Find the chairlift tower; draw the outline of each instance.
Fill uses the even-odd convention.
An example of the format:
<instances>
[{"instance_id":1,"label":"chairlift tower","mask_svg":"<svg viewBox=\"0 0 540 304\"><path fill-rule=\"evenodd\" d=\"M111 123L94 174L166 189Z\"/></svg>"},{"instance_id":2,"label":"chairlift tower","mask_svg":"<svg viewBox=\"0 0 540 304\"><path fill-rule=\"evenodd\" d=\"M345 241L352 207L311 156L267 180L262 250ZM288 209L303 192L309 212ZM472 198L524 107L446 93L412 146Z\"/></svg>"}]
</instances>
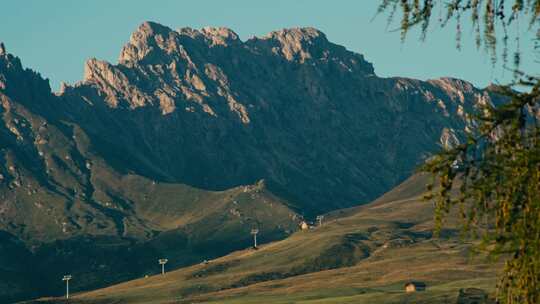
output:
<instances>
[{"instance_id":1,"label":"chairlift tower","mask_svg":"<svg viewBox=\"0 0 540 304\"><path fill-rule=\"evenodd\" d=\"M259 230L255 228L256 229L252 229L251 232L252 236L253 234L254 240L254 248L257 248L257 233L258 235Z\"/></svg>"},{"instance_id":2,"label":"chairlift tower","mask_svg":"<svg viewBox=\"0 0 540 304\"><path fill-rule=\"evenodd\" d=\"M70 275L64 275L62 279L62 281L65 281L66 283L66 299L69 299L69 282L72 278L72 276Z\"/></svg>"},{"instance_id":3,"label":"chairlift tower","mask_svg":"<svg viewBox=\"0 0 540 304\"><path fill-rule=\"evenodd\" d=\"M322 224L324 217L323 215L320 215L316 217L316 218L318 222L318 226L321 227L322 225Z\"/></svg>"},{"instance_id":4,"label":"chairlift tower","mask_svg":"<svg viewBox=\"0 0 540 304\"><path fill-rule=\"evenodd\" d=\"M161 266L162 269L160 270L162 270L161 273L163 276L165 273L165 268L164 268L166 263L168 262L168 259L159 259L158 262Z\"/></svg>"}]
</instances>

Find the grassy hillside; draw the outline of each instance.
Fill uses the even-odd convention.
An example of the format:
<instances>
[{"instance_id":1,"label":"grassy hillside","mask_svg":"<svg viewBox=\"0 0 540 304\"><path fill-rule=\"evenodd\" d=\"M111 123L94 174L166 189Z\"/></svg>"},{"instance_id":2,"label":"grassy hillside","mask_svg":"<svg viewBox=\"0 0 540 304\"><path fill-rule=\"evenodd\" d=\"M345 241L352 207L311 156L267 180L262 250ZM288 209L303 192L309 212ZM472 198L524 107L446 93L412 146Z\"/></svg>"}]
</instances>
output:
<instances>
[{"instance_id":1,"label":"grassy hillside","mask_svg":"<svg viewBox=\"0 0 540 304\"><path fill-rule=\"evenodd\" d=\"M460 241L455 230L447 228L440 239L432 238L432 206L419 199L425 182L425 177L415 176L374 202L365 206L329 215L329 219L322 227L298 232L286 239L265 245L258 250L247 249L201 264L160 275L143 278L91 292L78 294L74 299L75 303L294 303L455 303L459 288L476 287L488 290L494 285L497 265L489 264L481 257L471 257L468 251L469 245ZM406 295L403 291L403 284L410 280L424 281L428 287L426 292Z\"/></svg>"},{"instance_id":2,"label":"grassy hillside","mask_svg":"<svg viewBox=\"0 0 540 304\"><path fill-rule=\"evenodd\" d=\"M169 268L174 269L226 254L249 246L252 241L250 230L256 227L261 230L259 238L261 243L284 238L298 229L297 214L289 208L290 204L268 191L264 181L221 191L210 191L181 184L149 179L129 171L117 170L94 152L95 148L84 131L75 125L46 118L35 113L31 109L0 94L3 106L0 110L0 303L39 296L61 294L62 288L61 276L69 272L80 279L72 283L73 291L97 288L157 272L157 259L163 257L170 258Z\"/></svg>"}]
</instances>

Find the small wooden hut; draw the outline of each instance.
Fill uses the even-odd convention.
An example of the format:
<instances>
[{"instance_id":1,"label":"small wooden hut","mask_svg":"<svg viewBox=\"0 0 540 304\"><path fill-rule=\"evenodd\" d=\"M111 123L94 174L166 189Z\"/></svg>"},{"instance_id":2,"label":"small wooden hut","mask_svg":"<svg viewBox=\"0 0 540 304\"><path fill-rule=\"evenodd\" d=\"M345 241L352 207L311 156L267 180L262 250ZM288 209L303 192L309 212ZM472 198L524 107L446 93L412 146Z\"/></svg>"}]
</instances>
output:
<instances>
[{"instance_id":1,"label":"small wooden hut","mask_svg":"<svg viewBox=\"0 0 540 304\"><path fill-rule=\"evenodd\" d=\"M426 289L426 285L424 282L412 281L411 282L407 282L404 286L405 290L405 292L410 293L419 291L423 291Z\"/></svg>"}]
</instances>

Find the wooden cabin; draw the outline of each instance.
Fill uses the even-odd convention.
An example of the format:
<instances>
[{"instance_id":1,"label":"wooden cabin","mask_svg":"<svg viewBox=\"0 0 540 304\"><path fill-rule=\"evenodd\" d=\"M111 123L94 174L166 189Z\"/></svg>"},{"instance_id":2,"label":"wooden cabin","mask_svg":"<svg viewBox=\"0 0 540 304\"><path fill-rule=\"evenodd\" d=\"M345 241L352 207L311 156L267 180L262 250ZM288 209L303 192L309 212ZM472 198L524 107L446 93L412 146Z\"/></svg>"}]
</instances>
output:
<instances>
[{"instance_id":1,"label":"wooden cabin","mask_svg":"<svg viewBox=\"0 0 540 304\"><path fill-rule=\"evenodd\" d=\"M422 282L412 281L411 282L407 282L404 286L405 290L405 292L410 293L420 291L425 291L426 287L426 284Z\"/></svg>"}]
</instances>

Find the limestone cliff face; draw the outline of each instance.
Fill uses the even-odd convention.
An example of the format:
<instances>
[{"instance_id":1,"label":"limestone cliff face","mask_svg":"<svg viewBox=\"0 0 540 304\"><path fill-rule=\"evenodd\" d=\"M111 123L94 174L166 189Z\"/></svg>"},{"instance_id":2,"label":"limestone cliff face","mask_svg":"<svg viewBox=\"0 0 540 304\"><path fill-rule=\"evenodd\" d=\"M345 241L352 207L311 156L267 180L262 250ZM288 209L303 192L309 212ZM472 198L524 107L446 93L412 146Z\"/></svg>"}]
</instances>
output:
<instances>
[{"instance_id":1,"label":"limestone cliff face","mask_svg":"<svg viewBox=\"0 0 540 304\"><path fill-rule=\"evenodd\" d=\"M465 122L464 112L472 110L476 104L490 99L489 95L464 81L444 78L425 82L411 79L377 77L371 64L360 55L328 41L324 34L314 28L299 28L276 31L262 37L241 41L233 31L225 28L181 29L175 30L147 21L137 29L122 50L117 65L93 59L86 62L84 81L65 88L60 97L69 107L65 109L66 115L83 127L90 137L104 144L97 148L106 159L111 159L122 168L161 180L179 182L210 189L222 189L266 179L270 188L295 202L300 210L311 214L369 201L403 180L426 154L438 148L438 142L446 142L450 131L462 129Z\"/></svg>"}]
</instances>

